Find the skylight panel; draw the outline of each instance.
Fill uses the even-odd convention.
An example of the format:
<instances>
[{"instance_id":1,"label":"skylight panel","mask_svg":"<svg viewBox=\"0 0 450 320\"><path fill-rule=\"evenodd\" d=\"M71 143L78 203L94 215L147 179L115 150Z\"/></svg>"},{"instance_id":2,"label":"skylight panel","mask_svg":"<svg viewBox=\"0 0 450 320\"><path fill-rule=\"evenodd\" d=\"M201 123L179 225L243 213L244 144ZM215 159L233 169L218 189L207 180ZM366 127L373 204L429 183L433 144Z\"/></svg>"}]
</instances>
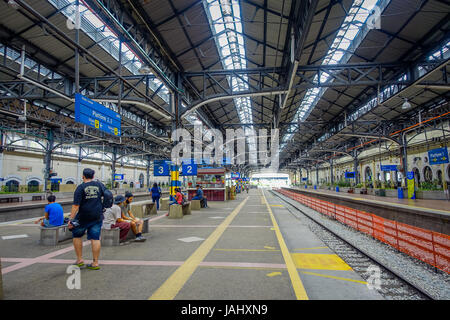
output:
<instances>
[{"instance_id":1,"label":"skylight panel","mask_svg":"<svg viewBox=\"0 0 450 320\"><path fill-rule=\"evenodd\" d=\"M391 0L355 0L339 31L324 59L322 65L345 63L351 57L351 53L347 51L352 45L358 46L363 37L367 34L369 29L364 26L371 9L377 4L385 8ZM294 117L294 122L303 121L308 117L311 111L327 88L310 88L306 93ZM321 73L319 78L316 74L313 80L314 83L323 83L334 80L329 74ZM361 32L365 32L363 36L359 38L359 43L354 43L358 36ZM292 125L289 129L290 132L296 129L296 125ZM294 133L288 134L289 140L294 136Z\"/></svg>"},{"instance_id":2,"label":"skylight panel","mask_svg":"<svg viewBox=\"0 0 450 320\"><path fill-rule=\"evenodd\" d=\"M101 19L85 5L83 1L80 1L79 10L80 8L81 25L81 29L93 40L110 54L114 59L119 60L119 47L120 43L117 35L109 29ZM139 74L139 70L142 66L142 62L125 43L122 47L122 58L124 67L129 70L132 74L137 75ZM76 0L48 0L55 8L59 9L66 8L60 11L69 18L73 17ZM160 90L157 94L167 103L169 103L169 96L166 91ZM153 81L149 83L153 91L156 91L159 86L155 82L154 78ZM95 32L91 30L95 28Z\"/></svg>"}]
</instances>

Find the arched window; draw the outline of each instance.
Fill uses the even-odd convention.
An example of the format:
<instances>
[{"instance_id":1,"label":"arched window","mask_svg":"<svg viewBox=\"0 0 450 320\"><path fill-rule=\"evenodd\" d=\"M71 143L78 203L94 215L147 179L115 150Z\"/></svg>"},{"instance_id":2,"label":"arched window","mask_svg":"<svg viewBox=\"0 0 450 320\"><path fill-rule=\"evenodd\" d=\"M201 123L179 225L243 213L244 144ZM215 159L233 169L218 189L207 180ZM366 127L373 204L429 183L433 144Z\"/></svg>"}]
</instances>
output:
<instances>
[{"instance_id":1,"label":"arched window","mask_svg":"<svg viewBox=\"0 0 450 320\"><path fill-rule=\"evenodd\" d=\"M9 192L18 192L19 190L19 182L15 180L11 180L7 182L6 183L6 191Z\"/></svg>"},{"instance_id":2,"label":"arched window","mask_svg":"<svg viewBox=\"0 0 450 320\"><path fill-rule=\"evenodd\" d=\"M139 176L139 181L141 188L144 186L144 176L142 172Z\"/></svg>"},{"instance_id":3,"label":"arched window","mask_svg":"<svg viewBox=\"0 0 450 320\"><path fill-rule=\"evenodd\" d=\"M130 188L133 188L134 186L134 182L130 182Z\"/></svg>"},{"instance_id":4,"label":"arched window","mask_svg":"<svg viewBox=\"0 0 450 320\"><path fill-rule=\"evenodd\" d=\"M54 192L59 192L60 186L59 182L55 181L51 181L51 191Z\"/></svg>"},{"instance_id":5,"label":"arched window","mask_svg":"<svg viewBox=\"0 0 450 320\"><path fill-rule=\"evenodd\" d=\"M431 182L432 180L432 171L430 167L428 166L426 166L423 171L424 176L424 180L427 182Z\"/></svg>"},{"instance_id":6,"label":"arched window","mask_svg":"<svg viewBox=\"0 0 450 320\"><path fill-rule=\"evenodd\" d=\"M74 184L74 182L70 180L65 183L67 184Z\"/></svg>"},{"instance_id":7,"label":"arched window","mask_svg":"<svg viewBox=\"0 0 450 320\"><path fill-rule=\"evenodd\" d=\"M28 192L38 192L39 190L39 182L36 180L32 180L28 182Z\"/></svg>"},{"instance_id":8,"label":"arched window","mask_svg":"<svg viewBox=\"0 0 450 320\"><path fill-rule=\"evenodd\" d=\"M437 176L438 184L440 185L444 184L443 183L442 171L440 170L437 171Z\"/></svg>"}]
</instances>

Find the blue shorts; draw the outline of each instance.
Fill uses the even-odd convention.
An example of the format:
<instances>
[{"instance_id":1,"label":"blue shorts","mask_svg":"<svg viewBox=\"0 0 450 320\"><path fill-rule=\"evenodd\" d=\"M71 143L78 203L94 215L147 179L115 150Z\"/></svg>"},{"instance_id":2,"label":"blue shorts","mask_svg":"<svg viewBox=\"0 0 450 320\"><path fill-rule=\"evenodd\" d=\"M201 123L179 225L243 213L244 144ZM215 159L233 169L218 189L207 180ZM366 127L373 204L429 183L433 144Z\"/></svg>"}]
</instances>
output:
<instances>
[{"instance_id":1,"label":"blue shorts","mask_svg":"<svg viewBox=\"0 0 450 320\"><path fill-rule=\"evenodd\" d=\"M82 224L82 223L77 227L72 229L72 233L74 238L81 238L85 233L87 229L87 240L100 240L101 229L103 222L102 220L96 220L98 221L94 221Z\"/></svg>"},{"instance_id":2,"label":"blue shorts","mask_svg":"<svg viewBox=\"0 0 450 320\"><path fill-rule=\"evenodd\" d=\"M43 220L44 226L45 227L49 228L56 227L58 227L49 223L49 220L44 218Z\"/></svg>"}]
</instances>

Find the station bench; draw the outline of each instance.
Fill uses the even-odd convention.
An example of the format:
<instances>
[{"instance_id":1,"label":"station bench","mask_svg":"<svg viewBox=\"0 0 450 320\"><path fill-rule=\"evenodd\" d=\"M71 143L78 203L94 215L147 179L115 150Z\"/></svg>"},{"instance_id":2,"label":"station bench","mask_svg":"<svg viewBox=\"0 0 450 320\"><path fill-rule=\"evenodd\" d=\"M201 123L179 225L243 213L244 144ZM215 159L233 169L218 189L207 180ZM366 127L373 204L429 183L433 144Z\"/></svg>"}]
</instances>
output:
<instances>
[{"instance_id":1,"label":"station bench","mask_svg":"<svg viewBox=\"0 0 450 320\"><path fill-rule=\"evenodd\" d=\"M160 206L161 210L169 210L169 197L165 197L167 198L161 198L160 201L161 201Z\"/></svg>"},{"instance_id":2,"label":"station bench","mask_svg":"<svg viewBox=\"0 0 450 320\"><path fill-rule=\"evenodd\" d=\"M191 210L200 210L201 208L201 200L191 200Z\"/></svg>"},{"instance_id":3,"label":"station bench","mask_svg":"<svg viewBox=\"0 0 450 320\"><path fill-rule=\"evenodd\" d=\"M104 246L118 246L120 243L120 229L118 228L106 229L102 228L101 231L101 245ZM147 217L139 218L143 220L143 228L142 233L148 233L149 231L149 222L150 218L148 215ZM135 234L133 232L131 228L130 227L126 240L130 240L135 238Z\"/></svg>"},{"instance_id":4,"label":"station bench","mask_svg":"<svg viewBox=\"0 0 450 320\"><path fill-rule=\"evenodd\" d=\"M40 244L43 245L52 246L56 246L58 243L72 238L72 233L69 229L67 224L65 224L60 226L54 227L46 227L40 226Z\"/></svg>"},{"instance_id":5,"label":"station bench","mask_svg":"<svg viewBox=\"0 0 450 320\"><path fill-rule=\"evenodd\" d=\"M21 196L11 196L7 197L4 197L0 198L0 203L3 202L9 203L10 202L23 202L23 197ZM18 201L15 201L16 200Z\"/></svg>"},{"instance_id":6,"label":"station bench","mask_svg":"<svg viewBox=\"0 0 450 320\"><path fill-rule=\"evenodd\" d=\"M182 205L176 204L170 205L168 218L171 219L178 219L183 218L184 215L190 215L191 213L191 202L188 202Z\"/></svg>"},{"instance_id":7,"label":"station bench","mask_svg":"<svg viewBox=\"0 0 450 320\"><path fill-rule=\"evenodd\" d=\"M142 218L149 215L155 215L157 214L156 207L156 203L155 203L151 200L144 200L146 201L141 201L135 202L130 204L131 211L134 216L140 218Z\"/></svg>"}]
</instances>

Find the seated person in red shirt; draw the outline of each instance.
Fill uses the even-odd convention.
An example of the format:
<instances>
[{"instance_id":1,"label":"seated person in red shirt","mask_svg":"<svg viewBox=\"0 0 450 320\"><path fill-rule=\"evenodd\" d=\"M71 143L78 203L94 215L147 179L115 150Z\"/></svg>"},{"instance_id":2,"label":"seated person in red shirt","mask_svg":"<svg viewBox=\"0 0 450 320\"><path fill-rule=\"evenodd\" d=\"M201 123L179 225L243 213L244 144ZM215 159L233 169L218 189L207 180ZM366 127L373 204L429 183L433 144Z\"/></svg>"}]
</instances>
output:
<instances>
[{"instance_id":1,"label":"seated person in red shirt","mask_svg":"<svg viewBox=\"0 0 450 320\"><path fill-rule=\"evenodd\" d=\"M177 204L181 205L183 202L183 196L181 192L181 189L180 188L176 188L175 191L176 191L175 200L170 203L170 205Z\"/></svg>"}]
</instances>

